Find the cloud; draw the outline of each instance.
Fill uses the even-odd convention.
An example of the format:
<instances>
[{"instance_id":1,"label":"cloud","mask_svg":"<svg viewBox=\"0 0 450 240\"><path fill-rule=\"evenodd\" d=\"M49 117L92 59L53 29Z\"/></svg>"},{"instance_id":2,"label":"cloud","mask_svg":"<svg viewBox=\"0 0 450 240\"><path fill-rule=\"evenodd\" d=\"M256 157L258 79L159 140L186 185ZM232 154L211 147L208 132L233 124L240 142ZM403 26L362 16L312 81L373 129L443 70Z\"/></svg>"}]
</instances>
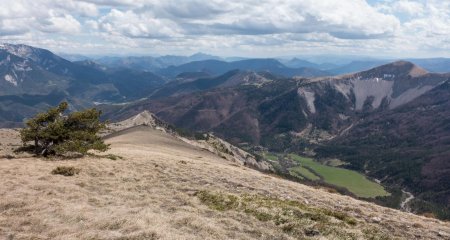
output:
<instances>
[{"instance_id":1,"label":"cloud","mask_svg":"<svg viewBox=\"0 0 450 240\"><path fill-rule=\"evenodd\" d=\"M88 52L92 50L101 51L103 45L104 51L132 51L141 52L143 48L155 51L209 51L262 53L302 51L316 52L334 51L379 53L383 51L388 54L425 51L449 52L450 32L450 2L435 0L383 0L375 1L357 0L223 0L41 0L15 0L3 5L0 9L0 39L22 39L28 42L32 39L38 39L44 44L43 39L51 39L53 47L59 40L65 48L71 40L74 46L85 46Z\"/></svg>"},{"instance_id":2,"label":"cloud","mask_svg":"<svg viewBox=\"0 0 450 240\"><path fill-rule=\"evenodd\" d=\"M233 14L233 10L235 9L236 5L233 1L215 0L203 1L205 0L190 0L180 1L172 0L163 1L155 2L149 5L143 5L145 6L140 8L143 10L148 10L152 11L158 15L162 17L168 17L178 19L213 19L220 16L224 14Z\"/></svg>"},{"instance_id":3,"label":"cloud","mask_svg":"<svg viewBox=\"0 0 450 240\"><path fill-rule=\"evenodd\" d=\"M0 36L7 36L22 35L28 32L28 28L26 24L24 23L20 23L16 21L7 19L5 20L1 20L0 23Z\"/></svg>"},{"instance_id":4,"label":"cloud","mask_svg":"<svg viewBox=\"0 0 450 240\"><path fill-rule=\"evenodd\" d=\"M100 30L113 35L121 35L132 38L164 38L180 36L179 31L181 31L176 24L166 19L158 19L146 13L141 14L137 14L134 12L129 10L125 11L121 11L113 8L106 16L100 18L96 25L92 23L89 23Z\"/></svg>"},{"instance_id":5,"label":"cloud","mask_svg":"<svg viewBox=\"0 0 450 240\"><path fill-rule=\"evenodd\" d=\"M403 0L405 1L400 1L395 3L393 7L394 7L395 11L400 12L406 13L412 16L417 15L422 15L424 11L424 7L422 3L409 1Z\"/></svg>"},{"instance_id":6,"label":"cloud","mask_svg":"<svg viewBox=\"0 0 450 240\"><path fill-rule=\"evenodd\" d=\"M99 6L116 6L114 7L121 6L137 6L142 4L146 0L78 0L83 2L95 4Z\"/></svg>"},{"instance_id":7,"label":"cloud","mask_svg":"<svg viewBox=\"0 0 450 240\"><path fill-rule=\"evenodd\" d=\"M179 1L168 0L164 1L139 1L132 7L122 10L114 9L106 16L99 19L100 30L116 34L120 33L129 37L159 38L163 36L196 35L262 35L288 33L308 33L313 32L328 33L338 38L350 39L359 38L380 38L394 35L399 27L399 21L394 16L378 12L364 1L360 0L335 1L331 0L318 1L306 0L278 1L274 0L261 0L233 1L213 0L209 1L191 0ZM129 3L125 1L90 1L99 4L122 4ZM158 27L162 30L150 30L154 27Z\"/></svg>"},{"instance_id":8,"label":"cloud","mask_svg":"<svg viewBox=\"0 0 450 240\"><path fill-rule=\"evenodd\" d=\"M76 33L80 31L81 31L81 25L74 17L70 15L65 14L61 16L49 16L48 18L38 21L36 28L43 32L52 33Z\"/></svg>"},{"instance_id":9,"label":"cloud","mask_svg":"<svg viewBox=\"0 0 450 240\"><path fill-rule=\"evenodd\" d=\"M80 32L82 28L81 23L71 14L75 14L78 17L95 17L98 13L96 5L89 3L80 2L69 0L44 0L40 1L28 0L15 0L3 5L0 11L0 36L25 34L31 32L57 33L74 34Z\"/></svg>"},{"instance_id":10,"label":"cloud","mask_svg":"<svg viewBox=\"0 0 450 240\"><path fill-rule=\"evenodd\" d=\"M98 15L99 13L96 5L91 3L80 2L71 0L55 0L51 2L55 5L54 6L60 9L64 9L70 13L85 17L94 17Z\"/></svg>"},{"instance_id":11,"label":"cloud","mask_svg":"<svg viewBox=\"0 0 450 240\"><path fill-rule=\"evenodd\" d=\"M403 0L400 0L396 1L389 1L379 4L377 7L379 10L390 13L403 13L412 16L422 15L424 12L425 7L423 3L415 1Z\"/></svg>"}]
</instances>

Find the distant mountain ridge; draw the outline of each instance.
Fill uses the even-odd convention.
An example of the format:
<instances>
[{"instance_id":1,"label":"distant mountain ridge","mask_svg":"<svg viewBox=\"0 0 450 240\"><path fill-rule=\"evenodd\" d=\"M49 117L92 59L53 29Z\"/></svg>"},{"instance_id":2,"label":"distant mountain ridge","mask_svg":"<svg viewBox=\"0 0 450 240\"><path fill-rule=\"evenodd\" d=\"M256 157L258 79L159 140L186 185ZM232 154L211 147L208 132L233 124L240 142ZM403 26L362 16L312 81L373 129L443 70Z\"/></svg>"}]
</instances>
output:
<instances>
[{"instance_id":1,"label":"distant mountain ridge","mask_svg":"<svg viewBox=\"0 0 450 240\"><path fill-rule=\"evenodd\" d=\"M318 69L302 67L303 68L291 68L287 67L280 62L274 59L248 59L239 61L229 62L214 60L197 61L177 66L173 66L157 71L157 73L164 76L173 77L181 73L194 71L199 72L206 72L213 75L220 75L232 70L246 70L259 72L263 71L267 71L273 74L287 77L298 76L309 77L326 76L330 73Z\"/></svg>"},{"instance_id":2,"label":"distant mountain ridge","mask_svg":"<svg viewBox=\"0 0 450 240\"><path fill-rule=\"evenodd\" d=\"M216 88L224 88L242 85L262 85L269 82L279 78L279 77L274 76L267 72L259 72L236 70L232 70L221 75L216 77L202 77L195 79L182 79L178 81L173 81L165 85L154 92L148 97L152 99L172 96L177 96L202 91L204 91Z\"/></svg>"},{"instance_id":3,"label":"distant mountain ridge","mask_svg":"<svg viewBox=\"0 0 450 240\"><path fill-rule=\"evenodd\" d=\"M371 111L395 108L411 101L444 82L448 79L448 74L442 74L430 73L409 62L399 61L362 72L334 77L324 77L312 79L299 78L295 79L282 79L271 76L263 76L253 72L237 71L231 71L219 77L200 79L187 82L173 82L160 89L153 95L161 100L146 100L151 106L154 102L158 108L164 109L164 104L169 106L174 102L189 102L191 110L195 109L195 102L199 101L197 104L206 104L206 99L200 100L202 97L234 93L233 97L238 101L246 102L245 98L251 98L255 105L243 103L245 107L254 107L259 113L252 117L265 116L267 110L297 112L298 116L295 121L304 122L298 126L306 127L307 121L335 134L340 127L334 125L333 121L341 122L340 118L347 118L361 111ZM180 111L170 107L169 112L173 122L183 122L183 114L187 114L186 110ZM212 130L209 124L195 124L195 119L191 119L188 126L195 127L199 130ZM199 108L188 115L193 117L205 120ZM225 102L218 102L212 110L219 111ZM152 112L163 114L161 110L150 108ZM185 94L199 91L207 91L194 95ZM260 100L254 99L252 95L259 96ZM215 101L210 98L209 107ZM245 79L252 80L249 86ZM225 88L215 90L221 85ZM214 117L210 123L215 123ZM296 127L291 130L301 130ZM294 109L287 109L290 105ZM263 117L260 121L267 121ZM250 137L256 139L257 135ZM178 104L181 108L184 104ZM257 129L261 129L261 123ZM240 81L235 82L233 78ZM290 100L293 103L287 104Z\"/></svg>"},{"instance_id":4,"label":"distant mountain ridge","mask_svg":"<svg viewBox=\"0 0 450 240\"><path fill-rule=\"evenodd\" d=\"M282 63L288 67L295 68L305 67L309 68L313 68L326 71L332 69L339 67L338 66L338 65L330 63L323 63L319 64L315 63L295 57L293 58L288 60L284 59L285 60L280 60Z\"/></svg>"},{"instance_id":5,"label":"distant mountain ridge","mask_svg":"<svg viewBox=\"0 0 450 240\"><path fill-rule=\"evenodd\" d=\"M212 60L221 60L221 58L219 57L202 53L197 53L190 56L181 56L169 55L157 57L147 56L140 56L118 57L104 57L94 60L97 62L104 65L115 68L129 68L137 70L146 71L156 71L160 69L166 68L170 66L176 66L195 61Z\"/></svg>"},{"instance_id":6,"label":"distant mountain ridge","mask_svg":"<svg viewBox=\"0 0 450 240\"><path fill-rule=\"evenodd\" d=\"M225 62L217 60L203 60L207 59L218 59L217 57L205 54L195 54L189 57L165 56L159 58L161 64L173 64L175 60L180 62L195 61L179 66L160 69L158 73L165 72L170 73L163 77L148 71L140 70L132 65L135 64L147 65L146 58L131 59L129 67L116 67L93 60L86 59L82 61L74 62L69 61L45 49L37 48L21 44L0 44L0 110L2 114L0 126L15 126L21 123L25 117L29 117L42 110L60 101L69 101L71 109L88 107L101 103L117 103L133 101L150 96L169 81L188 77L190 72L191 81L199 77L205 79L198 82L198 90L207 90L203 86L216 86L214 81L208 82L206 78L210 75L212 80L229 71L240 69L246 71L255 71L260 72L269 71L273 74L288 75L322 76L326 73L313 69L291 69L286 67L278 61L271 59L252 59L235 62ZM234 83L230 80L227 84L239 84L244 78L255 79L254 77L235 75ZM16 113L15 109L22 109ZM216 68L214 63L218 63ZM202 72L199 76L198 72Z\"/></svg>"},{"instance_id":7,"label":"distant mountain ridge","mask_svg":"<svg viewBox=\"0 0 450 240\"><path fill-rule=\"evenodd\" d=\"M391 59L377 59L373 60L356 60L346 64L332 68L328 68L327 71L333 74L339 75L340 74L351 73L363 71L382 65L387 64L395 60ZM445 73L450 72L450 58L426 58L422 59L418 58L408 58L403 61L408 61L418 65L430 72L439 73Z\"/></svg>"}]
</instances>

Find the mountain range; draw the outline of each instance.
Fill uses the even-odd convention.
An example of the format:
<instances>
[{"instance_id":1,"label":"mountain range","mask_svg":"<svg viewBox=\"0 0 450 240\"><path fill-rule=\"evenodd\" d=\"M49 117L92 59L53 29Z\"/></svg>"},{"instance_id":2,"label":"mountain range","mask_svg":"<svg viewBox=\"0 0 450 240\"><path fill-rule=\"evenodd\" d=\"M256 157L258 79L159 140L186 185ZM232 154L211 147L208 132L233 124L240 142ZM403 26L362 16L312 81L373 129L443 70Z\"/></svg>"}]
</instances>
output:
<instances>
[{"instance_id":1,"label":"mountain range","mask_svg":"<svg viewBox=\"0 0 450 240\"><path fill-rule=\"evenodd\" d=\"M1 121L0 126L18 126L22 124L23 120L52 105L63 100L69 101L72 109L76 109L93 106L98 103L117 103L133 101L150 96L155 91L166 83L176 79L176 75L184 75L191 74L206 76L218 76L228 71L238 69L247 70L272 71L276 74L287 75L303 74L307 76L325 75L322 71L314 69L292 69L284 66L276 60L266 59L245 60L231 63L219 60L204 60L220 58L204 54L197 54L187 57L171 56L155 57L105 58L98 60L87 59L80 61L71 62L47 50L20 44L16 45L4 43L0 45L0 103ZM155 74L147 70L154 69ZM155 60L159 65L155 66Z\"/></svg>"},{"instance_id":2,"label":"mountain range","mask_svg":"<svg viewBox=\"0 0 450 240\"><path fill-rule=\"evenodd\" d=\"M292 72L296 73L294 69L302 68L319 70L328 75L336 75L364 71L381 65L400 60L393 58L375 58L360 56L343 56L323 55L305 57L305 59L297 57L287 58L289 57L264 59L258 58L231 57L223 58L217 56L200 53L189 56L177 56L171 55L156 57L97 57L89 58L77 55L63 55L74 60L84 60L88 59L113 68L129 68L138 70L151 71L156 72L169 67L175 67L197 61L204 62L189 66L198 68L199 65L204 65L204 68L214 68L208 60L216 60L222 62L221 68L227 68L219 73L223 73L228 70L232 70L225 64L244 61L240 63L246 64L246 60L258 60L262 63L265 61L277 61L270 63L275 66L280 64L289 69L287 73ZM418 65L431 72L442 73L448 72L450 65L450 58L406 58L402 60L411 62ZM238 63L238 69L260 71L264 69L253 68L245 68ZM273 66L268 67L273 69Z\"/></svg>"},{"instance_id":3,"label":"mountain range","mask_svg":"<svg viewBox=\"0 0 450 240\"><path fill-rule=\"evenodd\" d=\"M47 50L23 45L2 44L0 48L0 127L21 127L25 119L64 100L69 102L71 110L95 106L103 111L106 119L123 120L147 110L177 128L204 133L210 132L257 155L269 152L284 154L294 153L312 157L323 163L337 158L345 168L358 171L386 186L393 196L374 199L379 203L398 208L403 190L410 192L416 197L409 206L417 213L431 212L441 218L450 218L449 166L450 106L450 77L447 59L417 59L390 62L383 60L356 61L346 65L330 64L318 64L294 58L290 60L264 59L248 59L228 61L208 55L200 54L182 58L176 56L87 59L71 62ZM288 174L289 163L283 162L282 174Z\"/></svg>"},{"instance_id":4,"label":"mountain range","mask_svg":"<svg viewBox=\"0 0 450 240\"><path fill-rule=\"evenodd\" d=\"M169 55L157 57L146 56L114 57L102 57L95 60L97 62L104 65L114 68L129 68L137 70L146 71L155 71L171 66L176 66L184 64L195 61L214 60L223 60L219 57L210 55L202 53L197 53L190 56L179 56Z\"/></svg>"},{"instance_id":5,"label":"mountain range","mask_svg":"<svg viewBox=\"0 0 450 240\"><path fill-rule=\"evenodd\" d=\"M236 69L258 71L267 71L277 75L288 77L297 76L313 77L330 75L326 72L318 69L304 67L296 68L291 68L287 67L280 62L274 59L250 59L246 60L242 60L233 62L229 62L214 60L196 61L177 66L172 66L161 70L157 72L161 75L169 77L173 77L184 72L205 72L214 75L220 75L232 70Z\"/></svg>"},{"instance_id":6,"label":"mountain range","mask_svg":"<svg viewBox=\"0 0 450 240\"><path fill-rule=\"evenodd\" d=\"M148 95L152 90L164 84L166 80L150 72L145 72L129 69L110 69L89 61L79 62L70 62L46 50L23 45L3 44L0 48L0 73L1 77L0 86L0 108L2 125L16 125L22 122L24 118L29 117L41 110L62 100L68 100L73 110L74 109L92 106L94 102L116 101L132 101Z\"/></svg>"}]
</instances>

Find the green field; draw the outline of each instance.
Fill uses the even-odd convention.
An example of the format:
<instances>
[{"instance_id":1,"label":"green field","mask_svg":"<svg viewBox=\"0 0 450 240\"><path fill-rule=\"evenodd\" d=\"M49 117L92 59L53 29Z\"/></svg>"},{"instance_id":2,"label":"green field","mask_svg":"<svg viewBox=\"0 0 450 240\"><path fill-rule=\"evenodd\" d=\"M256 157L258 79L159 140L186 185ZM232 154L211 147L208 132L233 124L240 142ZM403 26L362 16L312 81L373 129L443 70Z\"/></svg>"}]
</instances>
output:
<instances>
[{"instance_id":1,"label":"green field","mask_svg":"<svg viewBox=\"0 0 450 240\"><path fill-rule=\"evenodd\" d=\"M307 178L308 180L312 180L312 181L316 180L320 180L320 177L319 177L304 167L298 166L289 169L289 173L294 176L301 179Z\"/></svg>"},{"instance_id":2,"label":"green field","mask_svg":"<svg viewBox=\"0 0 450 240\"><path fill-rule=\"evenodd\" d=\"M363 174L358 173L358 172L346 169L328 166L319 163L309 158L302 157L294 154L289 154L289 157L293 160L299 162L301 165L300 168L296 167L289 170L296 169L294 172L297 176L297 173L309 179L313 175L317 178L315 175L305 168L301 167L301 166L305 166L311 168L314 172L318 174L322 177L323 181L329 184L345 188L357 196L367 198L373 198L379 196L386 196L391 195L384 190L383 186L366 178ZM306 169L309 172L305 172Z\"/></svg>"},{"instance_id":3,"label":"green field","mask_svg":"<svg viewBox=\"0 0 450 240\"><path fill-rule=\"evenodd\" d=\"M272 161L278 161L278 156L270 153L266 153L265 156L266 158Z\"/></svg>"}]
</instances>

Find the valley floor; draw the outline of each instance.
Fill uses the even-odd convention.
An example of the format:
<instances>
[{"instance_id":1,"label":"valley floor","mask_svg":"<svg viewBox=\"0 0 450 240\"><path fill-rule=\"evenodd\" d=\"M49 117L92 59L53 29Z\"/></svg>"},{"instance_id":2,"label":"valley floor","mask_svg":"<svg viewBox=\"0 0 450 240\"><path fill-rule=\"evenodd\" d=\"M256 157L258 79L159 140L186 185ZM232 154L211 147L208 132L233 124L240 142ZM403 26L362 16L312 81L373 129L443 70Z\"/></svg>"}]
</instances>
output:
<instances>
[{"instance_id":1,"label":"valley floor","mask_svg":"<svg viewBox=\"0 0 450 240\"><path fill-rule=\"evenodd\" d=\"M123 159L115 159L87 157L75 160L46 160L29 157L9 159L5 157L0 159L0 239L300 239L404 239L444 239L450 236L450 227L449 223L383 207L278 178L224 160L206 151L192 146L159 131L143 127L139 127L115 135L106 141L112 145L109 153L123 157ZM235 196L229 204L234 204L236 199L255 199L261 203L267 198L276 199L270 201L292 206L300 206L298 211L292 211L292 215L298 214L300 225L287 226L270 218L260 217L276 215L279 209L259 205L258 210L265 209L265 215L255 214L254 207L241 210L242 206L219 208L222 196ZM73 166L82 170L79 174L69 177L50 174L58 166ZM7 143L7 137L17 136L17 132L1 130L4 153L15 143ZM311 212L313 208L326 215L319 218L301 211ZM243 200L238 204L252 205L251 200ZM246 198L246 196L259 196L254 198Z\"/></svg>"}]
</instances>

